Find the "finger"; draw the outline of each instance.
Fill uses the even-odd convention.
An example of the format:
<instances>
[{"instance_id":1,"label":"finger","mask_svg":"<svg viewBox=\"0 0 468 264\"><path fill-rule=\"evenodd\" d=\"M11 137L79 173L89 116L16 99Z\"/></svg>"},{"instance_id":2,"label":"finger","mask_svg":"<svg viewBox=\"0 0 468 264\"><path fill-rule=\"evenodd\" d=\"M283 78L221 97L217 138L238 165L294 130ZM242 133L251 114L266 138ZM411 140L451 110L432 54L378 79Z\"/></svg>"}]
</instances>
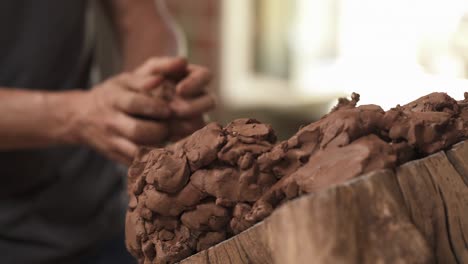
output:
<instances>
[{"instance_id":1,"label":"finger","mask_svg":"<svg viewBox=\"0 0 468 264\"><path fill-rule=\"evenodd\" d=\"M174 114L178 118L188 118L201 115L206 112L210 111L215 107L216 103L214 97L210 94L206 94L192 99L184 99L179 97L175 97L173 101L170 102L170 108Z\"/></svg>"},{"instance_id":2,"label":"finger","mask_svg":"<svg viewBox=\"0 0 468 264\"><path fill-rule=\"evenodd\" d=\"M161 75L138 75L134 74L126 80L125 86L129 89L138 92L148 92L156 88L163 83L164 79L165 78Z\"/></svg>"},{"instance_id":3,"label":"finger","mask_svg":"<svg viewBox=\"0 0 468 264\"><path fill-rule=\"evenodd\" d=\"M200 66L190 65L188 68L188 76L186 77L177 85L176 90L177 94L183 97L191 97L199 95L204 92L206 87L210 82L212 78L212 74L209 70L205 68Z\"/></svg>"},{"instance_id":4,"label":"finger","mask_svg":"<svg viewBox=\"0 0 468 264\"><path fill-rule=\"evenodd\" d=\"M150 118L159 119L166 119L171 115L171 111L168 104L161 98L151 96L147 94L140 93L136 93L131 91L123 91L117 96L116 100L115 105L117 109L131 115L141 116Z\"/></svg>"},{"instance_id":5,"label":"finger","mask_svg":"<svg viewBox=\"0 0 468 264\"><path fill-rule=\"evenodd\" d=\"M164 77L160 75L140 75L129 73L121 73L115 80L117 84L129 90L140 92L148 92L162 84L164 81Z\"/></svg>"},{"instance_id":6,"label":"finger","mask_svg":"<svg viewBox=\"0 0 468 264\"><path fill-rule=\"evenodd\" d=\"M186 59L178 57L155 57L149 59L141 66L134 72L139 75L152 75L156 74L163 75L180 74L185 72L187 68L187 63Z\"/></svg>"},{"instance_id":7,"label":"finger","mask_svg":"<svg viewBox=\"0 0 468 264\"><path fill-rule=\"evenodd\" d=\"M178 119L171 121L169 126L171 134L170 135L170 140L172 141L176 141L183 138L204 127L205 123L202 116L201 116L188 120L184 120Z\"/></svg>"},{"instance_id":8,"label":"finger","mask_svg":"<svg viewBox=\"0 0 468 264\"><path fill-rule=\"evenodd\" d=\"M163 142L167 138L168 134L168 127L166 123L146 120L139 119L122 114L116 116L114 121L114 125L115 129L119 134L135 144L140 145L157 145Z\"/></svg>"},{"instance_id":9,"label":"finger","mask_svg":"<svg viewBox=\"0 0 468 264\"><path fill-rule=\"evenodd\" d=\"M110 158L118 162L128 166L131 165L135 157L138 152L138 146L133 143L129 141L124 138L118 137L111 139L111 144L112 144L110 153L109 154Z\"/></svg>"}]
</instances>

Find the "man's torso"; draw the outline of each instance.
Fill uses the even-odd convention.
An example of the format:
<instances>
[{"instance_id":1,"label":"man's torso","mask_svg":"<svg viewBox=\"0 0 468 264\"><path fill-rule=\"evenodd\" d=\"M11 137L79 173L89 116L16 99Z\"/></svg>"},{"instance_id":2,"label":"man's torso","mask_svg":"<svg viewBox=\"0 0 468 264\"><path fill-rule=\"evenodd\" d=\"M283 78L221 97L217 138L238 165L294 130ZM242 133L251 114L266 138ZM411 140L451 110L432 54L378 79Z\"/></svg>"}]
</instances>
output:
<instances>
[{"instance_id":1,"label":"man's torso","mask_svg":"<svg viewBox=\"0 0 468 264\"><path fill-rule=\"evenodd\" d=\"M92 243L121 228L123 221L123 207L124 201L122 172L115 165L87 147L55 147L46 149L35 149L20 151L0 152L0 253L3 263L39 263L57 261L65 254L76 254ZM56 91L87 87L90 59L83 54L84 30L84 15L87 1L81 0L66 1L60 0L0 0L0 87L16 87L24 89L36 89Z\"/></svg>"}]
</instances>

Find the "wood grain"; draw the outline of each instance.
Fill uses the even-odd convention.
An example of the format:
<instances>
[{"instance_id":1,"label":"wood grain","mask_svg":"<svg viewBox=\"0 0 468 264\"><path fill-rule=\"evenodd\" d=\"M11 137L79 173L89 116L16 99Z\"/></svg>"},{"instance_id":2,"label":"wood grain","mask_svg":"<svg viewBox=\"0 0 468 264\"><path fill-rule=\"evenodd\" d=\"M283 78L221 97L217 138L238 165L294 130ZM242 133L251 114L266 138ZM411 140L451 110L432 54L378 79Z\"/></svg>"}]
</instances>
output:
<instances>
[{"instance_id":1,"label":"wood grain","mask_svg":"<svg viewBox=\"0 0 468 264\"><path fill-rule=\"evenodd\" d=\"M409 210L412 220L425 237L434 252L438 263L468 263L468 188L464 180L455 167L449 160L445 153L441 152L432 156L419 161L415 161L401 166L397 171L397 177L407 206ZM467 167L466 161L460 158L466 150L466 145L464 146L455 148L449 152L450 156L459 158L457 167L461 169Z\"/></svg>"},{"instance_id":2,"label":"wood grain","mask_svg":"<svg viewBox=\"0 0 468 264\"><path fill-rule=\"evenodd\" d=\"M468 141L453 147L450 151L442 152L424 159L408 163L397 169L395 173L390 171L381 171L362 176L349 182L289 202L277 209L269 218L237 236L187 259L181 263L217 264L278 263L437 263L468 263Z\"/></svg>"},{"instance_id":3,"label":"wood grain","mask_svg":"<svg viewBox=\"0 0 468 264\"><path fill-rule=\"evenodd\" d=\"M201 252L181 262L185 264L192 263L223 264L246 264L251 263L266 264L273 263L272 254L266 240L266 233L265 223L262 222L240 234L213 247L207 250Z\"/></svg>"},{"instance_id":4,"label":"wood grain","mask_svg":"<svg viewBox=\"0 0 468 264\"><path fill-rule=\"evenodd\" d=\"M466 186L468 186L468 141L466 141L456 145L450 150L447 152L447 156L452 164L463 179L465 183Z\"/></svg>"},{"instance_id":5,"label":"wood grain","mask_svg":"<svg viewBox=\"0 0 468 264\"><path fill-rule=\"evenodd\" d=\"M364 176L351 182L314 195L301 198L279 209L267 220L268 232L272 247L273 257L277 263L430 263L433 256L425 240L410 220L393 173L389 171L382 171Z\"/></svg>"}]
</instances>

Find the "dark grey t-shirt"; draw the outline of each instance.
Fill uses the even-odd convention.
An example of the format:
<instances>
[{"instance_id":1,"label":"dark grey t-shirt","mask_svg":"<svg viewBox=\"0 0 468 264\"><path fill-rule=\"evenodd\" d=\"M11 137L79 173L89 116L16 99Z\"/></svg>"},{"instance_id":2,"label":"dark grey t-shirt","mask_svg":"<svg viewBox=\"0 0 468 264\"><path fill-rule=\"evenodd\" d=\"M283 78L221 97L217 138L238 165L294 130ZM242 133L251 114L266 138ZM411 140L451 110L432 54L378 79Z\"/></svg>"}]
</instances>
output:
<instances>
[{"instance_id":1,"label":"dark grey t-shirt","mask_svg":"<svg viewBox=\"0 0 468 264\"><path fill-rule=\"evenodd\" d=\"M120 231L123 227L124 200L123 189L123 171L113 163L87 147L55 147L47 149L34 149L10 152L0 152L0 263L70 263L65 257L78 254L99 241L107 238ZM87 87L89 65L82 55L84 35L84 16L87 0L1 0L0 5L0 87L19 87L23 89L44 89L56 91Z\"/></svg>"}]
</instances>

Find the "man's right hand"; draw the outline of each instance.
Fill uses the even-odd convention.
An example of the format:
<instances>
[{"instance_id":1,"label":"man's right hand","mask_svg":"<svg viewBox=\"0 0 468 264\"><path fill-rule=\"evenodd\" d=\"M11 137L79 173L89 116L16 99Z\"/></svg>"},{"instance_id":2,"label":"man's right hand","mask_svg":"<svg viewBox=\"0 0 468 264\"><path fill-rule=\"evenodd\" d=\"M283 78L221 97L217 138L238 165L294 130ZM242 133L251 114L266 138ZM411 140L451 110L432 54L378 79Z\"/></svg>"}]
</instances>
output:
<instances>
[{"instance_id":1,"label":"man's right hand","mask_svg":"<svg viewBox=\"0 0 468 264\"><path fill-rule=\"evenodd\" d=\"M159 76L139 76L129 73L124 73L106 81L89 91L75 94L70 102L72 111L71 115L72 133L74 143L89 145L114 160L126 164L131 164L132 160L138 149L137 145L157 145L163 142L168 136L168 130L167 123L162 121L170 116L170 108L163 100L152 97L148 94L142 92L158 85L161 80Z\"/></svg>"}]
</instances>

